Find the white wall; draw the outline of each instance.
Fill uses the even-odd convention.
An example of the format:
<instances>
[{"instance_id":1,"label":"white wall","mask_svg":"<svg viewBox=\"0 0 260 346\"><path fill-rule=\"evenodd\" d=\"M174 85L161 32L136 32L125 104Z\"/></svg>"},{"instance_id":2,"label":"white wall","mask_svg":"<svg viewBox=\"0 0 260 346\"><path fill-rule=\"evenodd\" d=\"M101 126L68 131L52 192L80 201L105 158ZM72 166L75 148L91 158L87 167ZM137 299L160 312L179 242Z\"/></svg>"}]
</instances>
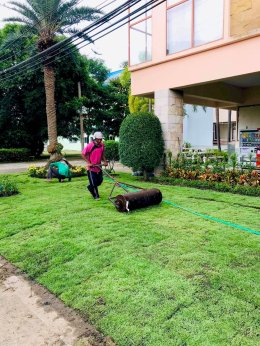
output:
<instances>
[{"instance_id":1,"label":"white wall","mask_svg":"<svg viewBox=\"0 0 260 346\"><path fill-rule=\"evenodd\" d=\"M239 123L238 130L244 130L248 129L251 130L255 129L260 128L260 106L255 106L257 107L252 106L250 107L241 107L239 110Z\"/></svg>"},{"instance_id":2,"label":"white wall","mask_svg":"<svg viewBox=\"0 0 260 346\"><path fill-rule=\"evenodd\" d=\"M192 105L185 105L186 114L184 118L183 127L183 138L184 142L188 142L191 143L192 147L196 148L212 148L213 146L212 141L213 143L213 108L207 107L205 112L202 107L198 106L196 111L194 112Z\"/></svg>"},{"instance_id":3,"label":"white wall","mask_svg":"<svg viewBox=\"0 0 260 346\"><path fill-rule=\"evenodd\" d=\"M58 142L62 144L63 146L63 152L67 150L70 150L81 151L81 145L80 140L76 141L78 142L70 141L69 140L62 137L58 137Z\"/></svg>"}]
</instances>

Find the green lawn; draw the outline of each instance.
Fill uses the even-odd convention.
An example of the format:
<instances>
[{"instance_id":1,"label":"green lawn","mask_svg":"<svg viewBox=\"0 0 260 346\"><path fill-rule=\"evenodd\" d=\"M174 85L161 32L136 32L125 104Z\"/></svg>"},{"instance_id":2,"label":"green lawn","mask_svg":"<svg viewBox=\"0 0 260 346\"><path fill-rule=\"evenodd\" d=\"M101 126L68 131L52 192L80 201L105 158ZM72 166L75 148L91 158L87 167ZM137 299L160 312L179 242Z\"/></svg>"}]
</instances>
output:
<instances>
[{"instance_id":1,"label":"green lawn","mask_svg":"<svg viewBox=\"0 0 260 346\"><path fill-rule=\"evenodd\" d=\"M102 200L94 201L86 191L86 177L76 178L70 183L47 182L24 175L12 175L13 179L17 181L21 194L0 199L0 254L57 295L68 305L77 309L103 333L110 336L119 346L238 345L259 345L258 333L259 317L258 305L259 301L259 236L194 214L166 203L153 207L138 210L129 214L119 213L107 199L112 186L107 180L100 189ZM260 199L256 198L181 187L157 186L146 183L136 182L136 178L121 173L120 180L145 187L160 187L164 199L193 211L233 223L260 232Z\"/></svg>"}]
</instances>

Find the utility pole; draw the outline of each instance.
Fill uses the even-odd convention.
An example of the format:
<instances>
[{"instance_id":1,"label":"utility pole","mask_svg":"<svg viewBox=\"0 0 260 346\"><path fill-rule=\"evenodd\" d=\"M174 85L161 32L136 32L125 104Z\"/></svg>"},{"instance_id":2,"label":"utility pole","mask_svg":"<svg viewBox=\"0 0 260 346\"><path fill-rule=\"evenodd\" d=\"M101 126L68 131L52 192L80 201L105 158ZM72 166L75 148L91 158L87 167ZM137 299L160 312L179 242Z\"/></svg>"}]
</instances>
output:
<instances>
[{"instance_id":1,"label":"utility pole","mask_svg":"<svg viewBox=\"0 0 260 346\"><path fill-rule=\"evenodd\" d=\"M83 150L84 146L84 135L83 120L82 107L80 110L80 138L81 146L81 150ZM81 84L82 83L78 82L78 97L81 98Z\"/></svg>"}]
</instances>

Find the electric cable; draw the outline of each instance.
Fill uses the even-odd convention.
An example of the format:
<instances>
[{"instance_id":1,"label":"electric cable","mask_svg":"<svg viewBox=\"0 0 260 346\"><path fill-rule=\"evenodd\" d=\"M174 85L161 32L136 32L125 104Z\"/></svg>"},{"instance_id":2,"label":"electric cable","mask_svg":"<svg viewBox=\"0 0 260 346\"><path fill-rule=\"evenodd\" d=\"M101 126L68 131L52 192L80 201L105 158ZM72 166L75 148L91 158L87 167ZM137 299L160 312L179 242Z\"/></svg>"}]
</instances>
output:
<instances>
[{"instance_id":1,"label":"electric cable","mask_svg":"<svg viewBox=\"0 0 260 346\"><path fill-rule=\"evenodd\" d=\"M58 57L58 61L61 60L65 56L71 53L72 50L77 50L78 48L74 46L71 46L65 50L69 52L67 54L63 55L59 58ZM95 41L115 30L125 24L127 23L124 23L106 33L98 37ZM5 78L5 80L8 79L14 75L16 75L16 73L15 73L11 76L9 76ZM85 46L91 43L92 42L87 42L84 46ZM44 65L48 65L53 62L51 60L49 63L48 63ZM39 65L38 68L43 66L40 63L40 65L38 64ZM146 12L148 11L144 11L141 15ZM153 7L157 6L158 5L154 5ZM147 9L150 10L150 9L151 8ZM135 19L137 17L136 15ZM108 29L107 27L106 30ZM57 52L56 55L58 54ZM97 34L99 34L98 32ZM83 46L82 47L79 48L82 48ZM24 72L26 72L25 70Z\"/></svg>"},{"instance_id":2,"label":"electric cable","mask_svg":"<svg viewBox=\"0 0 260 346\"><path fill-rule=\"evenodd\" d=\"M30 30L28 29L26 30L25 30L23 34L18 35L16 39L4 47L4 49L7 49L11 47L23 37L24 37L24 34L29 33L30 33ZM6 53L2 55L0 55L0 62L3 62L10 59L14 54L12 51L11 53ZM47 12L46 16L44 16L39 18L39 21L46 19L47 16L54 13L53 11L49 11L51 12ZM78 5L84 0L79 0L77 4ZM95 8L99 10L102 10L97 8L99 5L98 5L95 7L90 9L93 9ZM46 26L43 26L42 29L43 30L47 28L47 24ZM31 27L36 29L36 24L35 24ZM60 24L62 22L61 20L56 23L56 24ZM8 7L1 4L0 5L1 6L5 7L9 8ZM21 52L27 49L25 47ZM7 56L7 58L4 57ZM113 0L116 1L118 0ZM107 1L109 0L105 0ZM9 56L7 55L9 54ZM65 27L66 29L66 26Z\"/></svg>"},{"instance_id":3,"label":"electric cable","mask_svg":"<svg viewBox=\"0 0 260 346\"><path fill-rule=\"evenodd\" d=\"M71 46L68 48L64 50L66 51L70 51L66 54L61 56L58 60L62 59L63 57L71 53L71 50L78 49L76 46ZM95 41L101 38L111 32L114 31L123 25L125 25L128 21L125 23L124 23L104 34L95 39ZM142 13L135 17L134 19L151 9L152 7L146 10ZM81 47L79 47L80 48L81 48L91 43L92 42L88 42ZM45 66L48 65L54 61L49 61L51 62L45 63ZM12 76L8 76L7 78L4 79L8 79ZM55 54L57 55L61 53L59 52ZM34 66L30 66L33 67L38 64L37 62ZM42 67L41 63L38 67ZM112 24L114 25L118 23L119 22ZM101 32L95 34L96 35L100 33ZM153 7L157 6L157 4L154 6ZM108 28L104 29L107 30ZM103 31L105 30L100 31L102 32ZM53 58L53 56L51 57ZM55 59L51 59L53 60ZM128 19L128 16L127 17Z\"/></svg>"},{"instance_id":4,"label":"electric cable","mask_svg":"<svg viewBox=\"0 0 260 346\"><path fill-rule=\"evenodd\" d=\"M22 37L24 36L22 35L21 35L17 37L17 39L13 42L9 44L10 45L5 47L6 50L8 48L15 43L15 41L17 41ZM116 1L119 1L117 0L113 0L113 1L106 5L101 8L104 8L112 3ZM101 5L110 0L107 0L103 2L95 7L96 8L97 8ZM9 59L9 57L8 57L5 59L1 61L1 55L0 57L0 61L3 62ZM84 0L80 0L77 5L81 2ZM10 57L11 57L14 55L11 53ZM46 26L41 29L47 28L47 26ZM44 17L42 18L40 18L40 20L44 19ZM32 26L36 28L36 25ZM54 12L52 11L49 14ZM58 23L62 23L60 22L62 21L58 22ZM29 32L28 29L27 32ZM26 49L22 50L23 51ZM100 8L99 10L101 10ZM8 54L7 52L6 54ZM48 13L47 14L48 16Z\"/></svg>"},{"instance_id":5,"label":"electric cable","mask_svg":"<svg viewBox=\"0 0 260 346\"><path fill-rule=\"evenodd\" d=\"M63 51L66 50L71 49L69 50L74 49L77 47L73 46L68 47L70 48L63 49ZM32 65L28 65L28 67L32 67L31 68L35 66L35 64L36 66L38 62L36 61L35 60L34 65L30 64ZM14 75L11 75L9 74L6 79ZM97 33L96 32L95 36L101 32L103 31L101 31ZM54 55L51 55L52 59L54 56ZM92 43L93 42L88 42L88 44ZM104 29L106 30L110 27L106 28ZM56 55L59 53L61 52L59 52L55 54ZM81 42L83 41L79 42L79 43L83 43ZM114 25L117 23L113 24ZM50 61L50 58L49 59Z\"/></svg>"},{"instance_id":6,"label":"electric cable","mask_svg":"<svg viewBox=\"0 0 260 346\"><path fill-rule=\"evenodd\" d=\"M106 15L96 21L77 33L57 43L43 51L24 61L2 71L0 71L0 75L2 75L21 67L23 67L27 65L34 60L46 56L57 49L64 47L64 46L69 44L75 40L79 39L79 35L83 35L88 31L92 29L92 30L97 26L102 24L108 20L109 19L113 18L113 16L123 10L127 7L129 7L129 1L127 1L121 6L115 10L114 10L110 12ZM133 0L130 2L135 4L139 2L141 0Z\"/></svg>"},{"instance_id":7,"label":"electric cable","mask_svg":"<svg viewBox=\"0 0 260 346\"><path fill-rule=\"evenodd\" d=\"M106 7L110 5L116 1L118 0L111 0L113 1L109 1L111 2L99 8L101 10ZM104 1L101 5L102 5L106 2L110 0L108 0Z\"/></svg>"},{"instance_id":8,"label":"electric cable","mask_svg":"<svg viewBox=\"0 0 260 346\"><path fill-rule=\"evenodd\" d=\"M138 12L139 10L140 12L140 9L147 8L147 4L144 5L140 8L139 8L134 12L131 13L131 15L132 15ZM112 24L112 26L117 25L119 21L117 22ZM128 16L127 16L120 20L120 21L125 20L123 19L130 17ZM15 67L19 65L19 64L11 68L13 71ZM72 46L71 48L70 46L70 49L74 49L75 47L76 46ZM95 34L95 36L101 33L99 32ZM154 1L150 1L150 3L156 2L155 0ZM98 37L98 39L104 36L103 34L102 36ZM51 56L49 54L48 58L49 60ZM44 58L43 54L40 54L43 55L42 57L40 57L41 59L43 57ZM109 27L105 29L105 30L109 29ZM135 1L135 3L138 2L140 1ZM32 66L29 65L27 66L32 67ZM77 44L83 43L81 42ZM90 43L92 42L88 42L88 44ZM86 31L86 29L83 30ZM78 38L79 37L75 38L78 39ZM42 52L44 53L46 51ZM35 58L34 60L35 63ZM95 40L97 40L96 38ZM64 48L63 46L62 48ZM36 57L32 57L34 58ZM5 70L4 72L6 72ZM149 6L149 3L148 4ZM70 42L69 43L70 45Z\"/></svg>"}]
</instances>

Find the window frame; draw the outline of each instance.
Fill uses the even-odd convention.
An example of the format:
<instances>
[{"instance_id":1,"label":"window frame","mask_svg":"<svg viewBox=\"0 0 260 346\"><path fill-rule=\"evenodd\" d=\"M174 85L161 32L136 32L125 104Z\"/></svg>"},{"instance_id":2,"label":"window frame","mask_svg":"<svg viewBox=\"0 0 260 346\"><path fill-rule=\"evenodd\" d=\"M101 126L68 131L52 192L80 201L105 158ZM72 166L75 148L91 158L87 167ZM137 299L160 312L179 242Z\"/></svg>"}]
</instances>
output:
<instances>
[{"instance_id":1,"label":"window frame","mask_svg":"<svg viewBox=\"0 0 260 346\"><path fill-rule=\"evenodd\" d=\"M167 33L166 40L166 55L169 55L178 54L186 51L192 49L207 45L208 44L222 40L224 37L224 25L225 5L225 0L223 0L223 7L222 11L223 11L222 31L222 35L220 38L204 43L197 45L194 44L195 40L194 30L195 20L195 0L191 0L191 4L192 8L191 13L192 13L191 24L191 45L189 48L176 52L169 53L168 48L168 12L169 10L182 4L189 1L190 0L180 0L176 3L171 5L168 5L168 1L166 0L166 19L167 17L166 24L167 28L166 33Z\"/></svg>"},{"instance_id":2,"label":"window frame","mask_svg":"<svg viewBox=\"0 0 260 346\"><path fill-rule=\"evenodd\" d=\"M148 20L151 19L151 24L152 26L152 10L150 9L151 14L144 13L144 18L139 19L129 20L128 33L128 40L129 44L128 55L129 66L135 66L139 64L145 63L151 61L152 61L152 47L151 50L151 58L141 62L133 64L131 62L131 53L132 49L131 42L131 30L134 30L132 27ZM147 42L147 38L146 40L145 53L146 57L148 56L147 51L148 53L147 46L148 48ZM128 10L129 14L131 13L131 6ZM151 40L151 47L152 45L152 39ZM151 31L152 31L152 27L151 26ZM152 33L151 32L151 36L152 38ZM146 35L147 37L147 34Z\"/></svg>"}]
</instances>

